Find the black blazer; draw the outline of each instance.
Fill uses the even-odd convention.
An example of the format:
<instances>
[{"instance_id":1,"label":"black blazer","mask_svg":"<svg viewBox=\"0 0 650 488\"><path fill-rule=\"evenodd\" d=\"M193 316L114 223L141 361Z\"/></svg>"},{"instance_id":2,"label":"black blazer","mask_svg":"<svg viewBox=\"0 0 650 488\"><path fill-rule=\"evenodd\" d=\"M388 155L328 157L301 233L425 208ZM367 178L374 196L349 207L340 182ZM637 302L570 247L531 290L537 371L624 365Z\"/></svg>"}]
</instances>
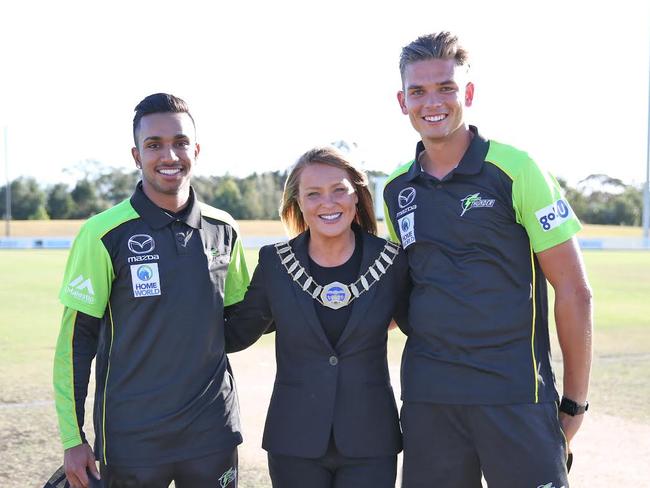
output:
<instances>
[{"instance_id":1,"label":"black blazer","mask_svg":"<svg viewBox=\"0 0 650 488\"><path fill-rule=\"evenodd\" d=\"M406 256L401 249L393 264L377 283L351 303L352 310L348 321L335 347L330 344L317 316L314 300L289 276L272 245L260 249L258 265L244 299L227 314L225 332L227 353L244 349L254 342L268 329L274 326L276 331L276 378L265 425L262 447L270 453L311 458L319 457L325 454L332 430L339 450L345 456L364 457L393 455L401 451L401 436L395 399L390 382L386 355L387 327L393 316L405 331L410 286ZM364 273L379 256L386 241L362 231L362 259L360 272ZM308 233L304 233L289 242L298 260L308 272Z\"/></svg>"}]
</instances>

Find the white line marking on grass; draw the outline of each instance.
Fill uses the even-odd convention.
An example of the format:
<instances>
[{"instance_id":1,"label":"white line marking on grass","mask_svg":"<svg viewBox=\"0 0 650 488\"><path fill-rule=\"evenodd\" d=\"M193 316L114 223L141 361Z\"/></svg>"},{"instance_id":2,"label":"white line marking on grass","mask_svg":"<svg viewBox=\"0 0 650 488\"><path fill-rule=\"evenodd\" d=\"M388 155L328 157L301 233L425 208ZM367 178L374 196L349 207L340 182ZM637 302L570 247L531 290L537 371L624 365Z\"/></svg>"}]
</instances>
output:
<instances>
[{"instance_id":1,"label":"white line marking on grass","mask_svg":"<svg viewBox=\"0 0 650 488\"><path fill-rule=\"evenodd\" d=\"M5 409L27 408L31 408L45 406L50 406L54 405L54 400L38 400L40 401L25 402L17 403L19 402L13 403L0 403L0 410Z\"/></svg>"}]
</instances>

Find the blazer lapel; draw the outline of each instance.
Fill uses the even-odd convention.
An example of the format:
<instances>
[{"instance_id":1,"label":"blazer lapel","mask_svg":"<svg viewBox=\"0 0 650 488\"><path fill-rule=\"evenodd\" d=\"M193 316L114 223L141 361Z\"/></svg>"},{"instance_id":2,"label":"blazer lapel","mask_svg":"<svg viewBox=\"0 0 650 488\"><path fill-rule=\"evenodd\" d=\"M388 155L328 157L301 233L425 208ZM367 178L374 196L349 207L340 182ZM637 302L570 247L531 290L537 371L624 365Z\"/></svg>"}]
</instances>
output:
<instances>
[{"instance_id":1,"label":"blazer lapel","mask_svg":"<svg viewBox=\"0 0 650 488\"><path fill-rule=\"evenodd\" d=\"M296 299L308 325L323 343L327 346L328 350L332 351L333 349L325 333L316 313L314 299L301 288L297 283L292 281L292 286ZM308 245L308 233L304 232L297 237L291 242L291 246L296 257L302 267L310 274L309 266ZM291 280L291 277L287 277Z\"/></svg>"},{"instance_id":2,"label":"blazer lapel","mask_svg":"<svg viewBox=\"0 0 650 488\"><path fill-rule=\"evenodd\" d=\"M352 310L347 323L336 345L336 349L339 350L340 345L347 339L355 328L357 328L373 300L379 284L376 283L352 302L351 306ZM380 251L383 247L382 241L373 239L371 235L361 230L362 234L362 257L359 276L367 271L369 267L378 257Z\"/></svg>"}]
</instances>

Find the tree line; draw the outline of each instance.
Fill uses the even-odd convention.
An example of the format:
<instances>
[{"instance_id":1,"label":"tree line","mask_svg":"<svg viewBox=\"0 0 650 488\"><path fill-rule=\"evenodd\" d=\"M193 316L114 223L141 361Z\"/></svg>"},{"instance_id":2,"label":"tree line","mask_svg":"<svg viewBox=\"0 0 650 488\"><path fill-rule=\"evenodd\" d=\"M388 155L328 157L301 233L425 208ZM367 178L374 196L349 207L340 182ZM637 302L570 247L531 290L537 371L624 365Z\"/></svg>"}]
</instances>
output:
<instances>
[{"instance_id":1,"label":"tree line","mask_svg":"<svg viewBox=\"0 0 650 488\"><path fill-rule=\"evenodd\" d=\"M87 172L71 187L63 183L42 187L35 178L21 177L11 181L11 217L16 220L65 219L85 219L130 197L139 178L139 172L119 169L105 170L97 172ZM192 184L201 201L229 212L235 219L278 219L278 209L287 172L276 172L255 173L242 178L227 175L209 177L193 176ZM594 224L641 226L642 189L606 175L591 175L572 187L563 180L559 180L568 200L582 222ZM6 218L6 185L0 188L0 215ZM370 171L369 176L382 176L382 172Z\"/></svg>"},{"instance_id":2,"label":"tree line","mask_svg":"<svg viewBox=\"0 0 650 488\"><path fill-rule=\"evenodd\" d=\"M632 185L626 184L619 179L614 178L601 174L593 174L582 180L574 187L570 186L563 180L558 180L563 189L567 199L581 222L591 224L637 226L642 226L643 191L641 185Z\"/></svg>"},{"instance_id":3,"label":"tree line","mask_svg":"<svg viewBox=\"0 0 650 488\"><path fill-rule=\"evenodd\" d=\"M72 186L60 182L43 188L34 177L21 177L11 181L11 218L17 220L70 219L84 219L111 207L130 197L140 177L139 172L119 169L112 169L93 176L86 174ZM229 175L212 177L192 176L192 185L201 201L227 211L237 219L278 219L278 209L286 173L277 171L259 174L255 173L243 178L237 178ZM0 188L0 215L6 218L6 185Z\"/></svg>"}]
</instances>

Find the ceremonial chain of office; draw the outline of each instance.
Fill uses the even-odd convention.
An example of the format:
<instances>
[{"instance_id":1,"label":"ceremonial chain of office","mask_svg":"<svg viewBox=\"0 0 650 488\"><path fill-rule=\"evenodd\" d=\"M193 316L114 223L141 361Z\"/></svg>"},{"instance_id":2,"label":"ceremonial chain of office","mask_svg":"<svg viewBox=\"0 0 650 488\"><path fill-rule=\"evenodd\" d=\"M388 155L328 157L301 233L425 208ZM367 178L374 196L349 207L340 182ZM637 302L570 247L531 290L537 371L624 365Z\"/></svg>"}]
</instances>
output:
<instances>
[{"instance_id":1,"label":"ceremonial chain of office","mask_svg":"<svg viewBox=\"0 0 650 488\"><path fill-rule=\"evenodd\" d=\"M324 306L334 309L338 309L346 306L365 292L378 282L391 266L400 249L398 245L387 241L378 257L356 281L348 285L338 282L333 282L322 286L316 283L297 259L288 242L283 242L275 244L276 251L282 264L291 278L308 294Z\"/></svg>"}]
</instances>

